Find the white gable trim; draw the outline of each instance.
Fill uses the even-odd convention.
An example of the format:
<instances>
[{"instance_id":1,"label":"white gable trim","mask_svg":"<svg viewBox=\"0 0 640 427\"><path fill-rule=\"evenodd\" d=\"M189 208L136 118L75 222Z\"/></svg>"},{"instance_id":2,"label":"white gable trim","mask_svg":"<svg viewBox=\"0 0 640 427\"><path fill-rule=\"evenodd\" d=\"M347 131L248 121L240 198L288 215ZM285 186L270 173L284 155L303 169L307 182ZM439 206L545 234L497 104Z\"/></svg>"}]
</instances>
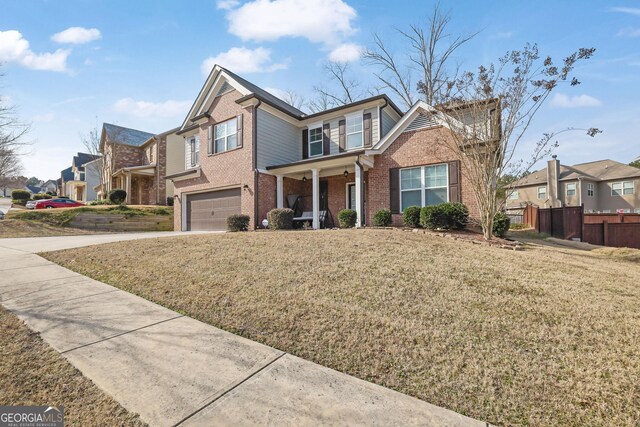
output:
<instances>
[{"instance_id":1,"label":"white gable trim","mask_svg":"<svg viewBox=\"0 0 640 427\"><path fill-rule=\"evenodd\" d=\"M419 101L412 106L412 107L394 126L387 134L387 135L371 148L364 153L370 155L381 154L399 137L420 113L432 114L434 119L438 124L448 128L450 127L447 121L442 117L443 113L437 110L423 101ZM451 119L455 125L462 127L467 127L455 119Z\"/></svg>"}]
</instances>

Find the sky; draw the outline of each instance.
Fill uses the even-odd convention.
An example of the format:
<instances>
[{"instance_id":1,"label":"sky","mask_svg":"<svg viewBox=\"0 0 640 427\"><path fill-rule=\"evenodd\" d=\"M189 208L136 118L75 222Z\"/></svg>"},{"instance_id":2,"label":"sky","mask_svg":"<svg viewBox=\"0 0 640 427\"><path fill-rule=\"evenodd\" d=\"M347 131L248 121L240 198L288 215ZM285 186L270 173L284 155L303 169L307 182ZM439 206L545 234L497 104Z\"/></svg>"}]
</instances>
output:
<instances>
[{"instance_id":1,"label":"sky","mask_svg":"<svg viewBox=\"0 0 640 427\"><path fill-rule=\"evenodd\" d=\"M290 90L309 100L317 96L313 87L332 85L322 67L329 60L348 62L351 74L364 88L376 86L375 68L362 62L361 51L372 44L372 35L377 32L400 60L406 51L406 41L397 33L413 24L424 25L433 7L433 2L421 0L272 0L191 0L187 2L162 0L2 0L0 11L0 95L4 102L15 105L18 118L32 125L27 138L32 144L23 161L25 174L45 180L58 178L60 170L70 166L73 154L84 149L81 136L105 122L157 133L180 125L214 63L218 63L277 95ZM441 7L451 13L450 34L479 33L455 54L455 62L462 70L472 70L495 61L507 51L521 48L528 42L539 44L541 53L559 60L580 47L596 47L595 57L578 66L574 73L583 84L558 88L538 114L517 155L527 159L533 143L544 133L571 127L603 129L603 133L593 139L578 131L559 135L556 153L563 164L574 164L608 158L627 163L640 155L640 1L521 1L495 0L488 8L485 1L441 1Z\"/></svg>"}]
</instances>

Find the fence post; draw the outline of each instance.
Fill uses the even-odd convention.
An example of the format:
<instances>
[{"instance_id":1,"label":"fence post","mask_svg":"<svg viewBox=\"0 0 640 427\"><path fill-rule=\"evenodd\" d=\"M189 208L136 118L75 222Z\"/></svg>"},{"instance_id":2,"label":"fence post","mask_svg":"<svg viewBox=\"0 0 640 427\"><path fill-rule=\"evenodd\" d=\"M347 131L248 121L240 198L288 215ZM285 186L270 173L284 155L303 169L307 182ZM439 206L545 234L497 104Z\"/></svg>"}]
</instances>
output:
<instances>
[{"instance_id":1,"label":"fence post","mask_svg":"<svg viewBox=\"0 0 640 427\"><path fill-rule=\"evenodd\" d=\"M540 233L540 208L538 207L536 207L536 227L536 232Z\"/></svg>"},{"instance_id":2,"label":"fence post","mask_svg":"<svg viewBox=\"0 0 640 427\"><path fill-rule=\"evenodd\" d=\"M608 222L607 220L603 220L603 240L604 246L609 246L608 243Z\"/></svg>"},{"instance_id":3,"label":"fence post","mask_svg":"<svg viewBox=\"0 0 640 427\"><path fill-rule=\"evenodd\" d=\"M580 217L580 222L581 226L580 227L580 241L583 241L584 235L584 204L581 204Z\"/></svg>"}]
</instances>

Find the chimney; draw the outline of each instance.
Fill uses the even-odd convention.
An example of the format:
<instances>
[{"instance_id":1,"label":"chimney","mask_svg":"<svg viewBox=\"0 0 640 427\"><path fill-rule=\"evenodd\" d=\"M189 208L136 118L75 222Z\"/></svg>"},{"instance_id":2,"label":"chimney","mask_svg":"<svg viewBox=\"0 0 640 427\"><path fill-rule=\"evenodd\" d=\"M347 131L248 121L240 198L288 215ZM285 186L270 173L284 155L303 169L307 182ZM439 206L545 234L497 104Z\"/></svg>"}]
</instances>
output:
<instances>
[{"instance_id":1,"label":"chimney","mask_svg":"<svg viewBox=\"0 0 640 427\"><path fill-rule=\"evenodd\" d=\"M559 183L560 167L560 163L557 159L557 155L553 155L551 160L548 161L547 172L547 189L548 193L547 196L549 201L548 204L551 207L561 207L561 202L559 198Z\"/></svg>"}]
</instances>

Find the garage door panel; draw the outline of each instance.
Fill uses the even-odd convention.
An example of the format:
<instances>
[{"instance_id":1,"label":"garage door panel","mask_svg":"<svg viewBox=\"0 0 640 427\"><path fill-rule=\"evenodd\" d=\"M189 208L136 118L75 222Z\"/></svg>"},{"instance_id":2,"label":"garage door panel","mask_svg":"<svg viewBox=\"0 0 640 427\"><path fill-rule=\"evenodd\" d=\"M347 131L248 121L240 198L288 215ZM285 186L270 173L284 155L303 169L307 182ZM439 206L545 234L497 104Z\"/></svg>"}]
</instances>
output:
<instances>
[{"instance_id":1,"label":"garage door panel","mask_svg":"<svg viewBox=\"0 0 640 427\"><path fill-rule=\"evenodd\" d=\"M226 221L228 216L241 213L241 189L234 189L196 194L187 196L187 229L195 231L214 230L226 230Z\"/></svg>"}]
</instances>

